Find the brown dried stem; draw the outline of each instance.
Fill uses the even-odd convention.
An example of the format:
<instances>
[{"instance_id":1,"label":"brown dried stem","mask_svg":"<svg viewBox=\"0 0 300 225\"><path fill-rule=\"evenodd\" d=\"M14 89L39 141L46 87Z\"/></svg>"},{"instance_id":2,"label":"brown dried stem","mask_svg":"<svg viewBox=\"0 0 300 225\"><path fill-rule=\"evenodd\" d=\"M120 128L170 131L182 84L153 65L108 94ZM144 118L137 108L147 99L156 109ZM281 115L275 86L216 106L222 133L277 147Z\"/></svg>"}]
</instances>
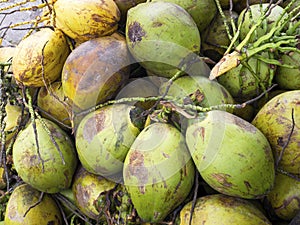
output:
<instances>
[{"instance_id":1,"label":"brown dried stem","mask_svg":"<svg viewBox=\"0 0 300 225\"><path fill-rule=\"evenodd\" d=\"M282 149L275 164L275 168L278 168L279 164L282 159L286 149L289 143L290 143L291 137L293 133L295 125L294 114L294 109L293 107L291 113L292 125L291 130L288 136L288 138L283 147L282 148Z\"/></svg>"},{"instance_id":2,"label":"brown dried stem","mask_svg":"<svg viewBox=\"0 0 300 225\"><path fill-rule=\"evenodd\" d=\"M24 217L26 217L27 214L31 209L35 207L42 202L44 196L44 192L41 192L40 196L37 202L30 206L26 211L23 216Z\"/></svg>"}]
</instances>

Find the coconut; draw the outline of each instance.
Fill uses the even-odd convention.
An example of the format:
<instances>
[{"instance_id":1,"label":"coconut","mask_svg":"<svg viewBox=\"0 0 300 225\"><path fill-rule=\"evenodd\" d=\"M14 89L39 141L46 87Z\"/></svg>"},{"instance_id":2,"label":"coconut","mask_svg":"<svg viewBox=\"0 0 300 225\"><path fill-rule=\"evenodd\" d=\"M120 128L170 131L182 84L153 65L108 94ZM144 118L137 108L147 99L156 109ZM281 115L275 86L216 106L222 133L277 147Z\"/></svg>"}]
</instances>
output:
<instances>
[{"instance_id":1,"label":"coconut","mask_svg":"<svg viewBox=\"0 0 300 225\"><path fill-rule=\"evenodd\" d=\"M187 203L180 211L180 225L195 225L203 224L207 225L228 224L251 225L271 225L271 223L261 210L253 203L251 201L235 197L233 197L221 194L214 194L197 198L194 210L192 214L192 219L191 224L188 222L190 221L192 202Z\"/></svg>"},{"instance_id":2,"label":"coconut","mask_svg":"<svg viewBox=\"0 0 300 225\"><path fill-rule=\"evenodd\" d=\"M118 7L120 11L121 15L120 19L119 24L124 25L125 22L126 24L127 15L127 11L131 8L141 3L146 2L146 0L114 0Z\"/></svg>"},{"instance_id":3,"label":"coconut","mask_svg":"<svg viewBox=\"0 0 300 225\"><path fill-rule=\"evenodd\" d=\"M118 35L101 37L84 42L74 49L65 62L62 73L62 82L63 92L65 96L74 106L73 110L77 110L76 108L83 110L104 102L114 97L119 89L127 80L129 76L129 69L130 61L125 39L125 38Z\"/></svg>"},{"instance_id":4,"label":"coconut","mask_svg":"<svg viewBox=\"0 0 300 225\"><path fill-rule=\"evenodd\" d=\"M125 185L134 206L139 216L143 221L154 222L162 222L166 216L186 199L193 185L195 172L193 163L186 147L183 135L174 127L168 124L162 123L153 123L145 128L137 137L131 146L124 162L123 175Z\"/></svg>"},{"instance_id":5,"label":"coconut","mask_svg":"<svg viewBox=\"0 0 300 225\"><path fill-rule=\"evenodd\" d=\"M83 167L88 171L95 174L101 175L106 177L117 173L122 172L123 162L132 143L140 132L140 128L134 120L134 110L138 110L135 107L124 104L114 104L99 109L85 116L78 126L75 139L78 156Z\"/></svg>"},{"instance_id":6,"label":"coconut","mask_svg":"<svg viewBox=\"0 0 300 225\"><path fill-rule=\"evenodd\" d=\"M6 225L28 225L26 224L35 225L59 225L63 223L62 216L58 207L56 203L52 197L48 194L44 194L42 199L40 201L41 192L33 188L27 184L23 184L14 189L7 203L4 220Z\"/></svg>"},{"instance_id":7,"label":"coconut","mask_svg":"<svg viewBox=\"0 0 300 225\"><path fill-rule=\"evenodd\" d=\"M210 24L214 17L217 12L217 8L214 0L199 0L195 1L191 0L165 0L163 1L175 3L180 6L188 12L191 16L197 25L198 29L199 29L200 33ZM159 0L153 0L156 1L161 1Z\"/></svg>"},{"instance_id":8,"label":"coconut","mask_svg":"<svg viewBox=\"0 0 300 225\"><path fill-rule=\"evenodd\" d=\"M282 55L280 58L280 62L283 64L290 66L294 68L290 68L283 66L279 66L277 70L276 71L275 80L281 89L292 90L300 89L300 53L298 52L286 52L288 53Z\"/></svg>"},{"instance_id":9,"label":"coconut","mask_svg":"<svg viewBox=\"0 0 300 225\"><path fill-rule=\"evenodd\" d=\"M158 88L151 80L149 77L139 77L141 78L137 78L129 79L128 83L124 85L115 98L116 100L118 99L135 97L138 98L138 97L143 98L158 96L159 93ZM135 101L131 102L126 103L128 104L135 105L144 109L148 109L152 107L155 103L157 101L144 101L146 102L138 101Z\"/></svg>"},{"instance_id":10,"label":"coconut","mask_svg":"<svg viewBox=\"0 0 300 225\"><path fill-rule=\"evenodd\" d=\"M300 135L300 129L298 124L300 124L299 106L300 92L299 90L285 92L274 97L263 106L257 114L252 122L252 124L262 131L267 138L271 145L273 152L275 158L278 163L278 167L290 173L300 175L300 159L299 155Z\"/></svg>"},{"instance_id":11,"label":"coconut","mask_svg":"<svg viewBox=\"0 0 300 225\"><path fill-rule=\"evenodd\" d=\"M234 98L239 102L247 101L257 96L263 92L271 83L273 69L266 63L254 57L250 57L247 62L248 66L242 64L230 70L218 78L218 82L226 88L232 96ZM259 56L263 57L268 58L268 53L264 52Z\"/></svg>"},{"instance_id":12,"label":"coconut","mask_svg":"<svg viewBox=\"0 0 300 225\"><path fill-rule=\"evenodd\" d=\"M164 95L168 87L168 93L167 95L172 97L182 104L188 104L192 106L200 106L205 108L226 104L230 104L235 103L229 92L221 85L218 82L209 80L209 79L203 76L181 76L175 80L169 88L168 86L170 82L166 82L160 86L160 94ZM177 119L172 119L180 124L182 129L185 130L188 122L186 115L182 115ZM230 108L222 108L225 110L231 112L234 111ZM196 112L190 111L190 116L194 116ZM180 115L176 115L177 117Z\"/></svg>"},{"instance_id":13,"label":"coconut","mask_svg":"<svg viewBox=\"0 0 300 225\"><path fill-rule=\"evenodd\" d=\"M126 26L126 39L128 47L134 58L146 69L160 76L171 77L177 72L179 68L183 67L185 57L196 56L200 50L200 34L196 24L190 15L181 7L173 3L161 1L157 1L153 2L142 3L128 10L128 14Z\"/></svg>"},{"instance_id":14,"label":"coconut","mask_svg":"<svg viewBox=\"0 0 300 225\"><path fill-rule=\"evenodd\" d=\"M0 50L0 62L3 63L11 63L13 57L15 53L16 49L15 47L1 47ZM11 66L4 66L3 70L7 72L12 72L12 70Z\"/></svg>"},{"instance_id":15,"label":"coconut","mask_svg":"<svg viewBox=\"0 0 300 225\"><path fill-rule=\"evenodd\" d=\"M116 3L112 0L105 0L101 1L95 0L58 0L54 3L55 21L55 26L66 34L70 37L80 42L86 41L97 37L109 35L116 31L118 27L118 23L120 19L120 12Z\"/></svg>"},{"instance_id":16,"label":"coconut","mask_svg":"<svg viewBox=\"0 0 300 225\"><path fill-rule=\"evenodd\" d=\"M279 173L276 174L276 175L274 188L271 191L267 196L267 199L272 207L275 213L278 217L283 219L286 220L292 220L297 214L300 210L299 200L300 198L300 184L299 180L296 179L287 175Z\"/></svg>"},{"instance_id":17,"label":"coconut","mask_svg":"<svg viewBox=\"0 0 300 225\"><path fill-rule=\"evenodd\" d=\"M77 164L77 158L74 146L72 141L64 131L56 124L46 119L43 119L43 124L40 120L36 120L36 135L32 123L29 123L26 128L19 133L13 146L13 157L15 169L22 180L38 190L49 193L56 193L62 190L70 187ZM44 126L46 126L49 131L48 133Z\"/></svg>"},{"instance_id":18,"label":"coconut","mask_svg":"<svg viewBox=\"0 0 300 225\"><path fill-rule=\"evenodd\" d=\"M186 135L186 139L187 145L197 168L204 180L213 188L219 192L226 195L250 199L260 198L267 194L272 188L274 183L275 175L274 161L271 148L267 139L262 132L250 123L236 116L225 111L215 110L200 114L198 118L191 120L190 124L187 128Z\"/></svg>"},{"instance_id":19,"label":"coconut","mask_svg":"<svg viewBox=\"0 0 300 225\"><path fill-rule=\"evenodd\" d=\"M201 50L203 54L216 62L217 62L221 59L230 43L230 40L227 33L226 27L224 23L224 18L218 13L214 18L210 24L203 32L201 36ZM226 20L227 26L231 27L230 24L231 19L236 22L238 17L238 15L235 11L224 10L224 15Z\"/></svg>"},{"instance_id":20,"label":"coconut","mask_svg":"<svg viewBox=\"0 0 300 225\"><path fill-rule=\"evenodd\" d=\"M22 113L22 107L17 105L13 105L8 102L5 107L5 111L6 115L4 119L5 125L4 131L6 136L5 137L5 142L7 147L9 145L10 141L14 136L15 135L19 125L21 124L23 113L25 114L25 112Z\"/></svg>"},{"instance_id":21,"label":"coconut","mask_svg":"<svg viewBox=\"0 0 300 225\"><path fill-rule=\"evenodd\" d=\"M106 221L103 213L107 206L108 207L105 196L105 193L113 189L117 185L113 182L108 180L101 176L98 176L87 171L81 166L77 171L74 177L74 180L72 185L72 189L74 196L75 201L75 205L78 207L81 212L90 218L96 220L100 219L100 220ZM102 200L101 209L96 207L96 202Z\"/></svg>"},{"instance_id":22,"label":"coconut","mask_svg":"<svg viewBox=\"0 0 300 225\"><path fill-rule=\"evenodd\" d=\"M48 88L44 87L40 88L39 93L38 91L37 103L38 107L42 110L41 115L49 119L55 121L53 122L58 121L64 124L69 126L71 125L70 116L68 110L68 103L65 101L63 93L62 85L60 81L58 81L51 84L52 85Z\"/></svg>"},{"instance_id":23,"label":"coconut","mask_svg":"<svg viewBox=\"0 0 300 225\"><path fill-rule=\"evenodd\" d=\"M205 107L215 106L225 104L230 104L234 102L229 92L221 85L218 82L209 80L209 79L203 76L181 76L173 82L168 91L168 95L172 96L176 99L181 103L188 103L198 105ZM164 94L166 91L169 84L170 83L166 82L160 86L160 94ZM199 95L197 99L197 94Z\"/></svg>"},{"instance_id":24,"label":"coconut","mask_svg":"<svg viewBox=\"0 0 300 225\"><path fill-rule=\"evenodd\" d=\"M31 35L23 40L17 45L12 62L12 66L13 74L17 82L23 85L28 86L37 87L41 87L49 84L60 78L61 72L66 59L70 52L69 46L65 37L61 30L53 30L49 28L44 28Z\"/></svg>"}]
</instances>

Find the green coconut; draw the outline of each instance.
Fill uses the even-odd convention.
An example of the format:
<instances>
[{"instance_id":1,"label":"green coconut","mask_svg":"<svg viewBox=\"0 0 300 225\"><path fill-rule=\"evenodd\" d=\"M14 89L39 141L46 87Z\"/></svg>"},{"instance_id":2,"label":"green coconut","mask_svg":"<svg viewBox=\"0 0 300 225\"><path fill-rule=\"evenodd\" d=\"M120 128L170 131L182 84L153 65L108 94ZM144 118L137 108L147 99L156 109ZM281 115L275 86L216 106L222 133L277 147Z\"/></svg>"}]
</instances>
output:
<instances>
[{"instance_id":1,"label":"green coconut","mask_svg":"<svg viewBox=\"0 0 300 225\"><path fill-rule=\"evenodd\" d=\"M94 220L100 219L106 222L103 212L107 206L105 199L105 193L113 189L117 184L104 178L104 177L90 173L81 166L76 172L72 186L72 190L74 195L75 204L83 214ZM100 201L101 197L103 201L102 208L96 208L95 202Z\"/></svg>"},{"instance_id":2,"label":"green coconut","mask_svg":"<svg viewBox=\"0 0 300 225\"><path fill-rule=\"evenodd\" d=\"M127 15L127 11L131 8L141 3L147 1L145 0L114 0L114 1L117 5L119 10L120 10L121 15L119 23L120 25L124 25L126 23Z\"/></svg>"},{"instance_id":3,"label":"green coconut","mask_svg":"<svg viewBox=\"0 0 300 225\"><path fill-rule=\"evenodd\" d=\"M195 172L194 165L191 159L188 151L186 147L183 135L175 128L169 124L161 123L153 123L145 128L138 136L132 145L125 159L123 173L124 183L134 206L139 216L143 221L152 222L162 222L166 216L186 199L193 185Z\"/></svg>"},{"instance_id":4,"label":"green coconut","mask_svg":"<svg viewBox=\"0 0 300 225\"><path fill-rule=\"evenodd\" d=\"M236 116L225 111L215 110L200 114L198 118L192 120L186 131L186 140L188 148L192 156L194 162L203 179L214 189L221 193L226 195L250 199L260 198L266 195L273 187L275 176L274 161L271 148L266 137L255 127L250 123Z\"/></svg>"},{"instance_id":5,"label":"green coconut","mask_svg":"<svg viewBox=\"0 0 300 225\"><path fill-rule=\"evenodd\" d=\"M274 71L268 64L254 57L250 57L247 62L247 65L240 64L240 65L230 70L218 78L218 82L226 88L232 96L234 98L239 102L247 101L261 94L264 90L268 88L271 83L272 75ZM259 56L269 58L268 53L264 52Z\"/></svg>"},{"instance_id":6,"label":"green coconut","mask_svg":"<svg viewBox=\"0 0 300 225\"><path fill-rule=\"evenodd\" d=\"M300 137L300 130L299 126L300 122L299 106L300 100L300 90L294 90L285 92L274 97L263 106L257 114L252 122L252 124L262 131L267 138L272 148L275 159L278 163L278 167L290 173L300 175L300 159L299 155Z\"/></svg>"},{"instance_id":7,"label":"green coconut","mask_svg":"<svg viewBox=\"0 0 300 225\"><path fill-rule=\"evenodd\" d=\"M15 169L23 181L40 191L48 193L56 193L62 190L70 187L77 164L77 157L73 143L66 133L56 124L46 119L42 119L44 124L51 133L48 133L40 120L36 120L36 136L32 123L29 123L26 128L19 133L13 146L13 156Z\"/></svg>"},{"instance_id":8,"label":"green coconut","mask_svg":"<svg viewBox=\"0 0 300 225\"><path fill-rule=\"evenodd\" d=\"M191 16L197 25L198 29L199 29L200 33L210 24L214 17L217 12L217 8L214 0L166 0L162 0L164 1L174 3L180 6L188 12ZM162 1L160 0L153 0L156 1Z\"/></svg>"},{"instance_id":9,"label":"green coconut","mask_svg":"<svg viewBox=\"0 0 300 225\"><path fill-rule=\"evenodd\" d=\"M209 80L209 79L203 76L181 76L173 82L168 91L168 95L178 99L179 103L185 103L189 102L192 104L199 105L203 107L207 107L219 105L224 104L230 104L234 102L234 101L229 92L221 85L218 82ZM159 89L160 94L164 94L169 84L170 83L166 82L160 86L160 91Z\"/></svg>"},{"instance_id":10,"label":"green coconut","mask_svg":"<svg viewBox=\"0 0 300 225\"><path fill-rule=\"evenodd\" d=\"M123 162L132 143L140 132L140 128L134 120L134 110L138 110L133 106L122 104L114 104L99 109L85 116L80 123L77 129L75 139L76 147L79 159L83 167L88 171L92 173L104 176L108 176L122 172Z\"/></svg>"},{"instance_id":11,"label":"green coconut","mask_svg":"<svg viewBox=\"0 0 300 225\"><path fill-rule=\"evenodd\" d=\"M281 218L285 220L292 220L300 211L299 198L300 200L300 184L299 180L281 173L277 173L276 175L274 188L271 191L267 196L267 199L271 205L276 215Z\"/></svg>"},{"instance_id":12,"label":"green coconut","mask_svg":"<svg viewBox=\"0 0 300 225\"><path fill-rule=\"evenodd\" d=\"M192 220L191 224L189 223L192 204L192 202L187 203L180 212L180 225L197 225L201 224L210 225L231 224L248 225L271 225L271 223L260 209L253 203L251 201L235 197L233 197L221 194L214 194L197 198L195 206L192 216Z\"/></svg>"},{"instance_id":13,"label":"green coconut","mask_svg":"<svg viewBox=\"0 0 300 225\"><path fill-rule=\"evenodd\" d=\"M158 96L159 93L158 88L151 80L149 77L141 77L137 78L129 79L129 82L123 86L121 90L120 90L115 98L116 100L118 99L136 97L144 98ZM155 103L157 101L153 101L151 100L149 101L137 101L129 102L126 104L134 105L144 109L148 109L152 107Z\"/></svg>"},{"instance_id":14,"label":"green coconut","mask_svg":"<svg viewBox=\"0 0 300 225\"><path fill-rule=\"evenodd\" d=\"M217 62L221 59L229 45L230 45L230 40L228 36L223 16L218 13L210 24L204 31L201 36L201 50L203 54L216 62ZM224 15L226 19L226 22L227 26L231 27L230 24L231 19L236 22L238 17L238 15L235 11L224 10Z\"/></svg>"},{"instance_id":15,"label":"green coconut","mask_svg":"<svg viewBox=\"0 0 300 225\"><path fill-rule=\"evenodd\" d=\"M27 184L23 184L14 189L7 203L5 214L5 225L60 225L64 222L63 221L62 216L58 207L56 203L52 197L48 194L44 194L42 199L40 201L41 192L33 188Z\"/></svg>"},{"instance_id":16,"label":"green coconut","mask_svg":"<svg viewBox=\"0 0 300 225\"><path fill-rule=\"evenodd\" d=\"M218 82L209 80L207 77L201 76L186 76L188 75L177 78L169 88L169 82L163 83L160 88L160 94L164 95L168 87L168 95L172 97L182 104L188 104L192 106L196 106L207 107L216 106L226 104L233 104L234 101L229 92L221 85ZM175 114L173 113L174 121L180 124L182 129L185 130L188 122L187 118L190 116L182 115L177 115L181 112ZM190 110L189 114L193 117L196 111ZM232 113L232 108L222 108Z\"/></svg>"},{"instance_id":17,"label":"green coconut","mask_svg":"<svg viewBox=\"0 0 300 225\"><path fill-rule=\"evenodd\" d=\"M300 89L300 53L298 52L286 52L288 53L282 55L280 61L283 65L288 65L293 67L294 68L290 68L283 66L279 66L277 70L276 71L275 80L277 84L278 84L280 88L288 90L293 90Z\"/></svg>"},{"instance_id":18,"label":"green coconut","mask_svg":"<svg viewBox=\"0 0 300 225\"><path fill-rule=\"evenodd\" d=\"M152 2L142 3L130 9L129 8L126 26L126 38L128 49L136 60L138 62L147 70L160 76L171 77L179 70L176 68L182 68L186 57L197 55L200 50L200 34L196 24L186 10L176 4L162 1Z\"/></svg>"}]
</instances>

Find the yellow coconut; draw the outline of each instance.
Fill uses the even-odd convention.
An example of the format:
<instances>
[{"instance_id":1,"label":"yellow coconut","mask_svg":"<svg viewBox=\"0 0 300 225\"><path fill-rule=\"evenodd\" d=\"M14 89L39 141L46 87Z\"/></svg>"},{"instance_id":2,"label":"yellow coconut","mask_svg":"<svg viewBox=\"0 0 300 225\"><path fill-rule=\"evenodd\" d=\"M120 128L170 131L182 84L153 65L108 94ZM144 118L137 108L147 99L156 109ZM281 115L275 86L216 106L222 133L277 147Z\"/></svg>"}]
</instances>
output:
<instances>
[{"instance_id":1,"label":"yellow coconut","mask_svg":"<svg viewBox=\"0 0 300 225\"><path fill-rule=\"evenodd\" d=\"M109 35L116 31L118 27L118 22L120 19L120 12L116 4L113 0L101 0L103 1L95 0L58 0L54 3L55 19L55 26L60 29L70 37L76 40L81 41L85 41L94 38L102 36Z\"/></svg>"},{"instance_id":2,"label":"yellow coconut","mask_svg":"<svg viewBox=\"0 0 300 225\"><path fill-rule=\"evenodd\" d=\"M20 42L17 46L15 54L12 61L12 68L14 76L17 82L23 84L21 85L36 87L41 87L54 81L60 77L63 66L66 59L70 52L69 46L66 39L64 35L61 31L57 30L53 31L53 30L49 28L45 28L31 35L25 39Z\"/></svg>"}]
</instances>

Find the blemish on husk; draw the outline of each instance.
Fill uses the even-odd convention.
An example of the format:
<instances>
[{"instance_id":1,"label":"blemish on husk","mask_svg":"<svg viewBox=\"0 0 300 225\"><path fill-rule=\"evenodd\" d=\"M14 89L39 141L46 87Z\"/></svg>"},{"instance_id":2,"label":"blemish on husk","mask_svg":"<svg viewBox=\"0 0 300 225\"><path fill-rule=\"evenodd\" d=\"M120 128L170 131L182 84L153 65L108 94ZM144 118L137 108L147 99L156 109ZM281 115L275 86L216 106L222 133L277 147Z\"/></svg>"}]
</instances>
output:
<instances>
[{"instance_id":1,"label":"blemish on husk","mask_svg":"<svg viewBox=\"0 0 300 225\"><path fill-rule=\"evenodd\" d=\"M163 152L162 155L166 158L170 158L170 156L166 153Z\"/></svg>"},{"instance_id":2,"label":"blemish on husk","mask_svg":"<svg viewBox=\"0 0 300 225\"><path fill-rule=\"evenodd\" d=\"M193 131L193 135L196 139L197 137L198 139L199 135L204 143L205 133L205 128L203 127L197 127L199 128L195 129L194 133Z\"/></svg>"},{"instance_id":3,"label":"blemish on husk","mask_svg":"<svg viewBox=\"0 0 300 225\"><path fill-rule=\"evenodd\" d=\"M228 175L230 174L217 173L219 174L212 174L212 176L215 180L216 179L217 182L224 186L229 188L232 187L232 183L230 183L227 179L232 176Z\"/></svg>"},{"instance_id":4,"label":"blemish on husk","mask_svg":"<svg viewBox=\"0 0 300 225\"><path fill-rule=\"evenodd\" d=\"M251 187L252 188L250 183L248 181L244 181L244 183L248 191L250 191Z\"/></svg>"},{"instance_id":5,"label":"blemish on husk","mask_svg":"<svg viewBox=\"0 0 300 225\"><path fill-rule=\"evenodd\" d=\"M130 156L129 171L131 175L136 177L138 180L140 186L142 187L147 183L148 179L148 172L144 164L144 156L138 151L134 151ZM143 187L141 193L142 191L144 190Z\"/></svg>"},{"instance_id":6,"label":"blemish on husk","mask_svg":"<svg viewBox=\"0 0 300 225\"><path fill-rule=\"evenodd\" d=\"M128 31L128 35L129 39L133 44L133 45L137 42L141 41L142 39L146 34L146 33L142 28L139 23L135 21L134 23L133 21L133 23L129 25Z\"/></svg>"},{"instance_id":7,"label":"blemish on husk","mask_svg":"<svg viewBox=\"0 0 300 225\"><path fill-rule=\"evenodd\" d=\"M152 26L155 27L159 27L163 25L161 22L154 22Z\"/></svg>"},{"instance_id":8,"label":"blemish on husk","mask_svg":"<svg viewBox=\"0 0 300 225\"><path fill-rule=\"evenodd\" d=\"M86 141L91 142L96 134L100 132L100 131L104 129L103 122L104 124L105 118L105 113L101 112L96 114L95 113L94 117L89 118L86 122L85 126L84 127L83 137Z\"/></svg>"},{"instance_id":9,"label":"blemish on husk","mask_svg":"<svg viewBox=\"0 0 300 225\"><path fill-rule=\"evenodd\" d=\"M101 21L101 16L97 14L92 14L91 18L96 22L101 22L102 20Z\"/></svg>"},{"instance_id":10,"label":"blemish on husk","mask_svg":"<svg viewBox=\"0 0 300 225\"><path fill-rule=\"evenodd\" d=\"M235 124L240 127L243 128L244 131L252 133L256 133L257 130L256 127L253 126L248 124L248 122L240 119L239 117L233 117L233 120L234 124Z\"/></svg>"}]
</instances>

